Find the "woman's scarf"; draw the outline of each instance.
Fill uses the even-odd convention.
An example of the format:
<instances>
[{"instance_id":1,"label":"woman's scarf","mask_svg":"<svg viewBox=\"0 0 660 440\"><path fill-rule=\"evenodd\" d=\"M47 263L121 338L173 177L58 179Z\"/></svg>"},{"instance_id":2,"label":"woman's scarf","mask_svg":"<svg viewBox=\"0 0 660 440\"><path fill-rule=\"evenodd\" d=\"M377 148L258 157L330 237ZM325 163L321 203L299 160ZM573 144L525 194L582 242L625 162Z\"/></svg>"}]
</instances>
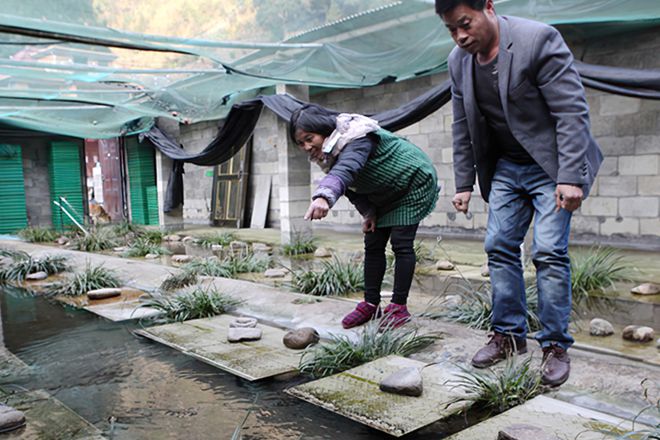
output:
<instances>
[{"instance_id":1,"label":"woman's scarf","mask_svg":"<svg viewBox=\"0 0 660 440\"><path fill-rule=\"evenodd\" d=\"M369 133L374 132L380 129L377 121L368 117L358 114L354 114L342 113L337 116L336 128L324 141L322 148L324 154L322 160L310 159L319 165L326 175L335 163L339 154L345 146L352 141L364 137Z\"/></svg>"}]
</instances>

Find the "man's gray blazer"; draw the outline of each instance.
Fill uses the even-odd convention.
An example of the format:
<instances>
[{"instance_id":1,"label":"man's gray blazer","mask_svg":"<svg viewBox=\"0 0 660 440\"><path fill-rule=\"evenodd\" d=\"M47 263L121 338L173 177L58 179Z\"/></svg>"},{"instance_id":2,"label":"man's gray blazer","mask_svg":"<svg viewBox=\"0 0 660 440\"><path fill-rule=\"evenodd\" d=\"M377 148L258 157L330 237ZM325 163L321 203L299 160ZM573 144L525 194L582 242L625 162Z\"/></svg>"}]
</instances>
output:
<instances>
[{"instance_id":1,"label":"man's gray blazer","mask_svg":"<svg viewBox=\"0 0 660 440\"><path fill-rule=\"evenodd\" d=\"M587 103L579 75L573 64L573 56L557 30L545 24L516 17L498 16L500 35L499 51L497 63L499 90L505 116L512 134L525 149L556 183L581 185L586 198L604 157L591 134ZM448 58L449 71L452 82L454 168L457 191L472 190L476 172L483 197L487 202L497 158L495 148L490 146L486 121L479 111L474 91L473 70L473 56L456 46Z\"/></svg>"}]
</instances>

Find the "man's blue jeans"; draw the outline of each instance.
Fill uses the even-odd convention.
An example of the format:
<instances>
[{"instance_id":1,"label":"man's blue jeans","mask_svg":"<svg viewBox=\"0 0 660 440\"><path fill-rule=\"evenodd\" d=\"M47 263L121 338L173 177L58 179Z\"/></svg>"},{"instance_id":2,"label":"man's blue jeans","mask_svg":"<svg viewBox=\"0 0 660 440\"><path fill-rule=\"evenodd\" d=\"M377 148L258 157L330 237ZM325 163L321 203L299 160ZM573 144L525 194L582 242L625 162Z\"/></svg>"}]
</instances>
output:
<instances>
[{"instance_id":1,"label":"man's blue jeans","mask_svg":"<svg viewBox=\"0 0 660 440\"><path fill-rule=\"evenodd\" d=\"M489 196L489 213L485 249L487 253L493 296L493 310L492 329L497 332L523 339L527 335L526 316L527 307L522 265L520 259L520 248L533 217L534 221L534 233L532 260L536 268L539 303L538 316L543 327L535 337L543 347L554 343L567 350L572 345L573 339L568 332L568 323L571 310L571 274L568 247L571 213L563 209L556 211L555 192L556 184L538 164L522 165L500 159L496 167Z\"/></svg>"}]
</instances>

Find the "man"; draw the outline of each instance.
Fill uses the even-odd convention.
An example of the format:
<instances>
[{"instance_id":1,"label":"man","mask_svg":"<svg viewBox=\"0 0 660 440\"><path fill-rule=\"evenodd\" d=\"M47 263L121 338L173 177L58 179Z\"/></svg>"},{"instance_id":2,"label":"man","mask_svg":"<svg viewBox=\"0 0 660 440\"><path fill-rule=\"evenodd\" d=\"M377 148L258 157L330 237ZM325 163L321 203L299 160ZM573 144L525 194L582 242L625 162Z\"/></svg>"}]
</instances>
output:
<instances>
[{"instance_id":1,"label":"man","mask_svg":"<svg viewBox=\"0 0 660 440\"><path fill-rule=\"evenodd\" d=\"M499 362L514 352L526 353L526 298L519 247L534 217L534 236L532 259L536 267L539 298L538 315L543 326L536 337L543 349L542 383L556 387L567 381L570 371L570 362L567 350L574 342L567 329L571 307L571 283L570 264L567 250L571 216L587 195L602 161L602 153L591 135L586 99L571 53L557 30L544 24L520 18L496 15L492 0L435 0L436 9L457 45L447 59L452 83L454 167L456 190L452 203L457 211L467 213L476 174L483 198L490 204L485 246L492 285L493 303L492 336L488 344L477 352L471 361L475 367L484 368Z\"/></svg>"}]
</instances>

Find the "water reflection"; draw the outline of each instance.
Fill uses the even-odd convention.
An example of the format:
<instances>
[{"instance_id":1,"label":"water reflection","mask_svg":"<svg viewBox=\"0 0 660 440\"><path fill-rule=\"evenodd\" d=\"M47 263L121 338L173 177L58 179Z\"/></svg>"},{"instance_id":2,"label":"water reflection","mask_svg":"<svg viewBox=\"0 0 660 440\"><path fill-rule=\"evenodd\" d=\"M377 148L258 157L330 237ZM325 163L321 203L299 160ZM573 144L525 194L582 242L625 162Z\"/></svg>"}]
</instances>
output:
<instances>
[{"instance_id":1,"label":"water reflection","mask_svg":"<svg viewBox=\"0 0 660 440\"><path fill-rule=\"evenodd\" d=\"M165 439L172 438L207 439L228 439L249 412L243 431L243 439L377 439L388 438L381 433L286 395L282 390L307 379L299 378L251 383L202 363L169 348L136 337L132 334L135 324L112 323L85 312L50 303L44 299L27 296L17 289L7 287L1 296L2 317L6 347L33 368L33 374L22 383L14 383L31 390L44 389L103 431L104 435L116 439ZM429 429L407 437L413 439L438 438L438 429Z\"/></svg>"}]
</instances>

